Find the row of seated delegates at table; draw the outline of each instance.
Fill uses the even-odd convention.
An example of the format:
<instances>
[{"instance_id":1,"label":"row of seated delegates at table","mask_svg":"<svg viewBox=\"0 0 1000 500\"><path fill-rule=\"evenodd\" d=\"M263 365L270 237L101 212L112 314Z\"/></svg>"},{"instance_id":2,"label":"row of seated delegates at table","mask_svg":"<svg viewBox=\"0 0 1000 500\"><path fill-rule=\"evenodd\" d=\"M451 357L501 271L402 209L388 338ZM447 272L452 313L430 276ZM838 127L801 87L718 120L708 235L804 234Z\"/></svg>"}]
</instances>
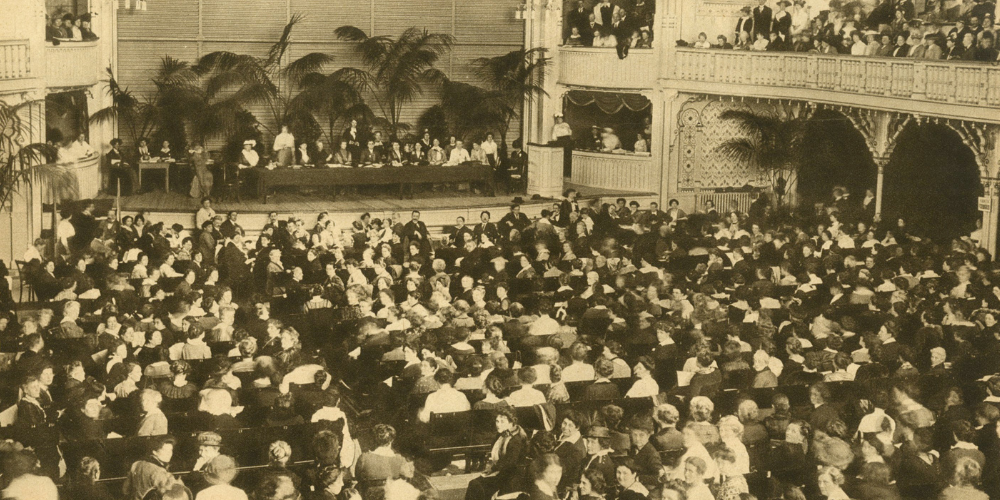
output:
<instances>
[{"instance_id":1,"label":"row of seated delegates at table","mask_svg":"<svg viewBox=\"0 0 1000 500\"><path fill-rule=\"evenodd\" d=\"M748 209L685 214L674 200L667 212L626 202L586 207L572 190L533 222L513 206L497 228L488 213L468 235L462 220L447 246L435 241L416 211L408 222L387 224L362 216L337 238L327 214L319 214L311 232L301 220L270 217L249 252L230 213L231 236L214 237L224 223L207 204L197 215L212 243L204 252L180 245L205 265L182 269L158 225L141 223L139 243L129 243L137 220L124 218L106 240L123 244L109 253L81 252L53 263L57 275L86 274L101 297L44 303L6 324L5 333L22 350L0 388L17 403L13 439L33 448L42 468L5 471L13 490L58 478L59 455L68 456L69 474L93 478L91 457L110 474L127 475L126 498L143 498L150 488L171 495L175 472L207 467L202 474L183 474L185 487L195 490L233 467L213 454L229 448L238 463L255 462L266 447L274 468L285 469L300 458L316 462L278 475L256 492L281 490L289 499L326 489L328 473L351 474L364 500L371 488L426 490L425 475L442 468L442 438L475 439L489 448L483 476L469 485L468 499L489 498L496 491L527 491L533 498L578 497L735 499L752 489L755 495L794 498L987 498L978 488L997 494L999 376L995 285L1000 284L989 255L961 239L942 244L911 233L903 222L876 224L861 201L837 192L820 217L794 223L771 218L765 195ZM140 460L76 438L115 432L133 440L144 423L162 433L156 394L171 438L152 439ZM130 254L184 274L188 288L159 276L148 291L124 277L137 265ZM260 443L247 453L247 434L272 435L272 423L297 421L297 416L323 429L290 425L282 436L289 447ZM387 428L349 423L357 404L404 437L396 440ZM435 427L436 416L474 414L494 411L459 428ZM311 296L295 298L294 289L307 286ZM362 474L365 452L376 465ZM250 425L256 430L236 435L230 429ZM409 478L402 461L412 461L416 472ZM340 409L340 398L354 395L349 408Z\"/></svg>"},{"instance_id":2,"label":"row of seated delegates at table","mask_svg":"<svg viewBox=\"0 0 1000 500\"><path fill-rule=\"evenodd\" d=\"M274 166L290 166L294 165L311 166L365 166L442 165L451 166L471 162L490 165L495 168L508 158L506 150L495 141L493 133L486 133L484 140L472 142L471 150L467 148L464 142L452 134L443 148L439 138L432 138L428 129L420 140L392 138L388 143L383 142L381 132L377 132L365 142L363 148L355 150L351 146L352 140L344 138L337 149L331 152L321 138L312 144L301 142L293 151L294 137L283 126L283 132L276 137L273 149L276 155ZM237 163L240 169L269 165L256 149L256 140L247 139ZM521 141L515 141L517 145L511 155L516 162L519 158L514 155L523 155L519 146Z\"/></svg>"},{"instance_id":3,"label":"row of seated delegates at table","mask_svg":"<svg viewBox=\"0 0 1000 500\"><path fill-rule=\"evenodd\" d=\"M86 13L78 16L68 13L61 15L46 16L48 24L46 26L46 41L50 42L54 45L58 45L62 42L71 42L92 41L100 39L92 30L92 17L90 13Z\"/></svg>"}]
</instances>

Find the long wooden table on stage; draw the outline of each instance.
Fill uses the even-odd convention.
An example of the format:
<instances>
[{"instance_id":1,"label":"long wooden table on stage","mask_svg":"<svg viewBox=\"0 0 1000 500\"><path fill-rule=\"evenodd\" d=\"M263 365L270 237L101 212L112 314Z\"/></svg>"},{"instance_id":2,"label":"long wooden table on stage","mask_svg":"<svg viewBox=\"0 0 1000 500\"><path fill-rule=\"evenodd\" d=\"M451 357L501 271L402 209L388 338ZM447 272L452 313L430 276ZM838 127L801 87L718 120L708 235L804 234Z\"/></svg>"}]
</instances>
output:
<instances>
[{"instance_id":1,"label":"long wooden table on stage","mask_svg":"<svg viewBox=\"0 0 1000 500\"><path fill-rule=\"evenodd\" d=\"M486 184L489 193L494 193L494 173L491 166L480 164L465 164L454 166L415 166L367 168L306 168L296 169L284 168L271 170L256 168L258 197L263 197L266 204L269 190L281 186L326 187L368 185L399 185L399 197L402 198L404 186L416 184L482 182Z\"/></svg>"}]
</instances>

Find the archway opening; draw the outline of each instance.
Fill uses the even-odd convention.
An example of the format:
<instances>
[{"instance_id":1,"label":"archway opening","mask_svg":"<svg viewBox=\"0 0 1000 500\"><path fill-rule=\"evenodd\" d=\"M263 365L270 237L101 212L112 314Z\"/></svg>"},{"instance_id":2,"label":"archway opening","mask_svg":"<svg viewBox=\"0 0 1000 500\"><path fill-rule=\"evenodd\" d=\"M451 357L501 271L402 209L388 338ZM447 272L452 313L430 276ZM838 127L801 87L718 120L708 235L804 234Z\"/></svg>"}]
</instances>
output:
<instances>
[{"instance_id":1,"label":"archway opening","mask_svg":"<svg viewBox=\"0 0 1000 500\"><path fill-rule=\"evenodd\" d=\"M901 133L885 170L883 209L883 220L894 221L885 227L894 227L896 218L903 218L912 233L940 240L950 239L971 233L980 214L977 205L977 198L983 191L978 168L974 154L962 141L956 132L944 125L928 123L908 126Z\"/></svg>"},{"instance_id":2,"label":"archway opening","mask_svg":"<svg viewBox=\"0 0 1000 500\"><path fill-rule=\"evenodd\" d=\"M815 204L830 201L833 187L842 186L849 189L853 199L860 200L864 195L866 189L875 189L877 177L877 168L863 136L845 116L838 112L827 110L819 110L806 122L803 134L803 151L798 178L797 192L800 198L799 205L803 207L809 207Z\"/></svg>"}]
</instances>

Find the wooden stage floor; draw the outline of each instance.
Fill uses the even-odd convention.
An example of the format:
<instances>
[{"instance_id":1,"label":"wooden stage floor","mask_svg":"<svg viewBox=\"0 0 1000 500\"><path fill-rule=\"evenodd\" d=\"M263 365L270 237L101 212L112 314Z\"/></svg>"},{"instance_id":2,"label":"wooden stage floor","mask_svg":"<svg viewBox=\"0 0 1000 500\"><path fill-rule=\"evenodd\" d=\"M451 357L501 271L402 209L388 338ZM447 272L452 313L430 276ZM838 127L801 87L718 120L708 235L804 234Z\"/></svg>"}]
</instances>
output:
<instances>
[{"instance_id":1,"label":"wooden stage floor","mask_svg":"<svg viewBox=\"0 0 1000 500\"><path fill-rule=\"evenodd\" d=\"M549 198L532 199L524 195L512 195L490 196L459 190L435 191L428 190L414 193L412 198L400 199L394 194L381 194L366 187L360 194L348 194L335 196L325 193L300 193L281 191L270 196L267 204L253 197L243 197L242 201L231 199L212 202L217 212L233 211L249 214L265 214L271 211L282 213L317 213L322 211L359 213L364 212L404 212L412 210L449 210L473 208L484 209L508 206L516 196L523 197L523 205L547 205L556 200ZM122 212L193 213L198 210L201 201L179 193L154 190L136 195L120 197ZM621 196L630 200L637 198L647 199L655 193L626 192L583 186L577 186L567 183L566 188L577 188L582 200L588 201L604 198ZM103 195L99 198L112 198Z\"/></svg>"}]
</instances>

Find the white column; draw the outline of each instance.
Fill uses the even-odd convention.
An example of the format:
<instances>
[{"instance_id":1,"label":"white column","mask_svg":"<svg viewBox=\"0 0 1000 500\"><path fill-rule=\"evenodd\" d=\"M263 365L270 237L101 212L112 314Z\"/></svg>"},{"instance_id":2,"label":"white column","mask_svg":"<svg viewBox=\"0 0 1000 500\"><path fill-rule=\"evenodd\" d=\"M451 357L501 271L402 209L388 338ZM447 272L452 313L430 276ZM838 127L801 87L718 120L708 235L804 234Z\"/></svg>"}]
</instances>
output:
<instances>
[{"instance_id":1,"label":"white column","mask_svg":"<svg viewBox=\"0 0 1000 500\"><path fill-rule=\"evenodd\" d=\"M875 210L875 216L880 217L882 211L884 179L884 170L889 160L887 157L876 157L875 161L877 165L876 203Z\"/></svg>"}]
</instances>

